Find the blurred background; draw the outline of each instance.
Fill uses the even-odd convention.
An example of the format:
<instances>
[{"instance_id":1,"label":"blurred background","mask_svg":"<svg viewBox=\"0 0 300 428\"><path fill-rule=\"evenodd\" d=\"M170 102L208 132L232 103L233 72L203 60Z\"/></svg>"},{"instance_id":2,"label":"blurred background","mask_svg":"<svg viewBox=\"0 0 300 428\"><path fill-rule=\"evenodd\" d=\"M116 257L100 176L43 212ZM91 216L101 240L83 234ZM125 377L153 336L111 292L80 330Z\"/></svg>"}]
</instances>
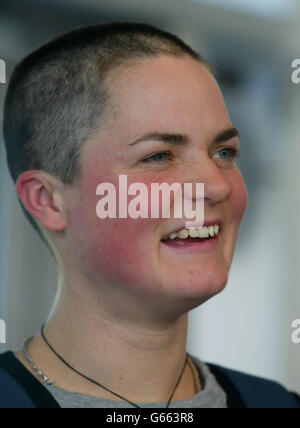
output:
<instances>
[{"instance_id":1,"label":"blurred background","mask_svg":"<svg viewBox=\"0 0 300 428\"><path fill-rule=\"evenodd\" d=\"M0 0L0 59L6 60L7 82L13 68L20 59L56 35L78 26L114 20L138 21L152 24L178 35L213 64L226 100L233 124L241 131L241 157L238 162L248 188L249 196L248 210L241 226L238 244L227 287L224 292L191 313L188 350L201 359L279 381L300 394L300 346L292 343L292 321L300 318L300 275L299 250L300 228L298 224L300 205L297 186L299 182L300 86L291 83L292 60L300 57L299 38L300 1L294 0L165 0L23 0ZM0 156L0 319L5 320L7 328L7 344L0 344L0 352L20 346L25 338L37 332L49 313L56 295L56 270L49 253L25 218L18 203L15 188L8 172L1 133ZM2 126L2 108L7 84L0 84L0 114Z\"/></svg>"}]
</instances>

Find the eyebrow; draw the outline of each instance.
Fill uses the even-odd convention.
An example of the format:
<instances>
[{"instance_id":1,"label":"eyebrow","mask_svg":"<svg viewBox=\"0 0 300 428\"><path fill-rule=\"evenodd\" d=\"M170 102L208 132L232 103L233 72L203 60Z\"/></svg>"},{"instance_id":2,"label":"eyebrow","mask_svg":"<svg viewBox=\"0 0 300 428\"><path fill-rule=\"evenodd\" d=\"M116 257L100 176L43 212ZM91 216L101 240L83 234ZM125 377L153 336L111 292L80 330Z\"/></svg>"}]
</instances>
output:
<instances>
[{"instance_id":1,"label":"eyebrow","mask_svg":"<svg viewBox=\"0 0 300 428\"><path fill-rule=\"evenodd\" d=\"M179 145L183 146L188 144L189 140L188 136L184 134L161 133L159 132L151 132L142 136L136 140L129 144L130 146L135 145L142 142L151 141L160 141L166 143L166 144ZM232 127L217 134L211 143L215 144L229 140L235 137L239 137L241 135L236 127Z\"/></svg>"}]
</instances>

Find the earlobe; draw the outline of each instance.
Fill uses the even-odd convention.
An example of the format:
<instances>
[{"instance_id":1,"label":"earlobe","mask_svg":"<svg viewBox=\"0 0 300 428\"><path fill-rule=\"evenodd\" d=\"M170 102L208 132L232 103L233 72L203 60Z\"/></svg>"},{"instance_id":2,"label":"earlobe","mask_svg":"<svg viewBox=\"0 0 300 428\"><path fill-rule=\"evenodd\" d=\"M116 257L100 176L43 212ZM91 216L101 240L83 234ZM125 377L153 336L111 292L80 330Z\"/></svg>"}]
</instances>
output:
<instances>
[{"instance_id":1,"label":"earlobe","mask_svg":"<svg viewBox=\"0 0 300 428\"><path fill-rule=\"evenodd\" d=\"M66 227L66 223L64 214L61 205L57 196L57 192L53 184L49 181L37 171L27 171L19 176L16 185L16 190L26 210L49 231L63 231Z\"/></svg>"}]
</instances>

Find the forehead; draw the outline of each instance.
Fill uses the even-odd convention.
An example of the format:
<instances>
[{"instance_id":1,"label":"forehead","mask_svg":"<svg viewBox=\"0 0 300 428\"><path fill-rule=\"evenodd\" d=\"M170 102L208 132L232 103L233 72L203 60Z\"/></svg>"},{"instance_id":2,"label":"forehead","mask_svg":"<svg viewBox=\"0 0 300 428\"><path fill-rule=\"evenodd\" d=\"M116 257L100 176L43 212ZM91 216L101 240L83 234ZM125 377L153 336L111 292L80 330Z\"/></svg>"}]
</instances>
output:
<instances>
[{"instance_id":1,"label":"forehead","mask_svg":"<svg viewBox=\"0 0 300 428\"><path fill-rule=\"evenodd\" d=\"M110 101L113 112L107 126L101 128L97 136L84 146L84 152L89 151L89 157L93 158L97 150L102 152L102 159L109 161L115 159L120 150L130 150L129 146L132 141L147 133L156 132L182 134L188 135L191 140L199 140L199 135L203 140L212 138L219 132L230 126L230 121L224 101L218 85L210 71L204 65L190 57L186 56L181 57L162 56L155 58L149 58L129 63L124 67L116 69L112 72L106 82L110 96Z\"/></svg>"},{"instance_id":2,"label":"forehead","mask_svg":"<svg viewBox=\"0 0 300 428\"><path fill-rule=\"evenodd\" d=\"M108 80L109 92L111 96L111 100L115 114L113 124L117 126L129 129L132 125L138 130L139 126L174 127L174 121L178 127L185 125L189 118L193 121L198 115L198 120L207 122L207 118L210 118L209 122L215 123L214 118L217 120L224 116L228 119L226 107L221 92L215 79L205 65L188 56L179 57L165 56L154 58L149 58L129 63L125 68L118 69L113 72Z\"/></svg>"}]
</instances>

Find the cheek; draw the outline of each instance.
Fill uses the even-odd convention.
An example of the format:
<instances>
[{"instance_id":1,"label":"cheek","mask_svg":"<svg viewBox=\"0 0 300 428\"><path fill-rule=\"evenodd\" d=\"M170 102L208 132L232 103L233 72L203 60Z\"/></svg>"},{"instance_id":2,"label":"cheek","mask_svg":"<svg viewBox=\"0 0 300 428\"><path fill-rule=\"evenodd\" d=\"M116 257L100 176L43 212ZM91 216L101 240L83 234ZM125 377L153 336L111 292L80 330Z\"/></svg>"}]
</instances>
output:
<instances>
[{"instance_id":1,"label":"cheek","mask_svg":"<svg viewBox=\"0 0 300 428\"><path fill-rule=\"evenodd\" d=\"M110 281L136 283L141 279L141 275L151 276L150 266L154 266L157 259L157 250L159 239L157 228L161 221L157 219L129 218L122 219L114 218L99 219L96 214L97 203L102 196L96 195L96 188L100 183L107 182L114 184L117 191L119 177L105 171L103 177L99 175L89 177L82 185L79 192L81 198L73 206L69 212L68 225L69 248L71 249L73 259L89 275L99 276ZM148 187L148 183L140 178L128 181L128 185L135 181L142 182ZM128 202L135 196L128 196Z\"/></svg>"},{"instance_id":2,"label":"cheek","mask_svg":"<svg viewBox=\"0 0 300 428\"><path fill-rule=\"evenodd\" d=\"M236 218L240 220L241 221L246 211L248 203L248 194L246 185L241 174L239 170L237 168L233 181L232 190L233 188L232 197L232 210Z\"/></svg>"},{"instance_id":3,"label":"cheek","mask_svg":"<svg viewBox=\"0 0 300 428\"><path fill-rule=\"evenodd\" d=\"M246 185L240 172L237 168L232 175L230 179L231 185L231 193L227 204L226 205L226 216L234 241L236 240L241 222L246 211L248 202L248 195Z\"/></svg>"},{"instance_id":4,"label":"cheek","mask_svg":"<svg viewBox=\"0 0 300 428\"><path fill-rule=\"evenodd\" d=\"M238 237L240 225L246 210L248 199L247 188L239 170L237 168L230 176L231 192L229 197L224 205L224 217L225 221L224 228L224 234L221 233L220 238L222 245L224 258L228 269L228 271L231 265Z\"/></svg>"},{"instance_id":5,"label":"cheek","mask_svg":"<svg viewBox=\"0 0 300 428\"><path fill-rule=\"evenodd\" d=\"M154 251L153 242L146 239L147 234L145 232L146 227L141 220L119 219L107 219L100 220L98 225L90 229L84 243L87 269L99 275L106 277L109 281L136 282L146 267L152 264L151 257L154 257Z\"/></svg>"}]
</instances>

